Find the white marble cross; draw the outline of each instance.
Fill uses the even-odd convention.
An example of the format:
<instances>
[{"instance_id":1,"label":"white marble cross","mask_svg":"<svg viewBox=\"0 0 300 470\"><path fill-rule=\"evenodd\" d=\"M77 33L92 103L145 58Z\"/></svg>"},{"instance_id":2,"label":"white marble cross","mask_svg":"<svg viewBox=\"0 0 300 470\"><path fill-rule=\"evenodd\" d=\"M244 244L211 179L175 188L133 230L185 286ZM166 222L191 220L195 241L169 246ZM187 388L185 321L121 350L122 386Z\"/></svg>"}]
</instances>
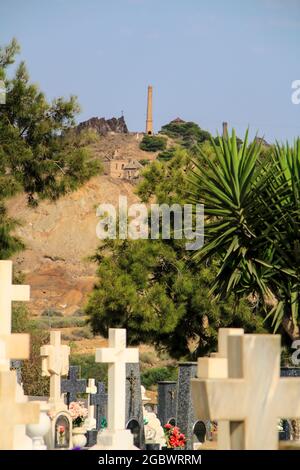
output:
<instances>
[{"instance_id":1,"label":"white marble cross","mask_svg":"<svg viewBox=\"0 0 300 470\"><path fill-rule=\"evenodd\" d=\"M70 347L65 345L61 345L61 333L58 331L50 331L50 344L41 347L42 365L42 375L46 376L50 376L50 397L49 402L54 404L64 402L61 393L61 376L68 374L69 366Z\"/></svg>"},{"instance_id":2,"label":"white marble cross","mask_svg":"<svg viewBox=\"0 0 300 470\"><path fill-rule=\"evenodd\" d=\"M126 329L109 329L109 348L104 348L96 349L96 362L105 363L109 363L108 370L108 430L112 431L124 429L125 425L126 388L126 363L135 363L139 362L139 356L138 349L126 348Z\"/></svg>"},{"instance_id":3,"label":"white marble cross","mask_svg":"<svg viewBox=\"0 0 300 470\"><path fill-rule=\"evenodd\" d=\"M228 377L223 378L217 377L212 378L202 377L203 367L199 367L197 378L192 380L192 390L193 402L196 414L205 419L230 421L230 427L231 449L278 450L278 435L277 424L279 418L300 418L300 402L299 398L300 378L288 377L280 379L280 335L229 335L227 339L228 369Z\"/></svg>"},{"instance_id":4,"label":"white marble cross","mask_svg":"<svg viewBox=\"0 0 300 470\"><path fill-rule=\"evenodd\" d=\"M3 450L18 449L18 442L14 442L16 437L15 430L16 425L24 424L37 423L39 422L40 414L40 405L37 403L21 403L16 402L17 387L16 372L14 371L1 371L0 375L0 449Z\"/></svg>"},{"instance_id":5,"label":"white marble cross","mask_svg":"<svg viewBox=\"0 0 300 470\"><path fill-rule=\"evenodd\" d=\"M229 368L228 359L228 336L244 335L244 330L239 328L220 328L218 332L218 353L212 353L210 357L198 358L198 376L202 378L219 378L236 377L236 362L241 359L237 357L232 358ZM218 435L217 446L219 450L231 450L230 421L218 420ZM203 417L199 416L196 418L200 419ZM237 428L236 433L239 432Z\"/></svg>"},{"instance_id":6,"label":"white marble cross","mask_svg":"<svg viewBox=\"0 0 300 470\"><path fill-rule=\"evenodd\" d=\"M26 301L30 300L30 287L25 285L12 285L12 261L0 261L0 339L1 343L0 354L0 370L9 370L10 366L10 359L27 359L29 356L29 335L25 334L11 334L12 310L12 301Z\"/></svg>"},{"instance_id":7,"label":"white marble cross","mask_svg":"<svg viewBox=\"0 0 300 470\"><path fill-rule=\"evenodd\" d=\"M89 380L88 378L88 384L86 388L86 392L88 395L88 415L85 421L85 426L87 430L91 430L96 428L95 407L95 406L91 404L91 395L93 395L97 393L97 388L95 384L95 379L90 378Z\"/></svg>"}]
</instances>

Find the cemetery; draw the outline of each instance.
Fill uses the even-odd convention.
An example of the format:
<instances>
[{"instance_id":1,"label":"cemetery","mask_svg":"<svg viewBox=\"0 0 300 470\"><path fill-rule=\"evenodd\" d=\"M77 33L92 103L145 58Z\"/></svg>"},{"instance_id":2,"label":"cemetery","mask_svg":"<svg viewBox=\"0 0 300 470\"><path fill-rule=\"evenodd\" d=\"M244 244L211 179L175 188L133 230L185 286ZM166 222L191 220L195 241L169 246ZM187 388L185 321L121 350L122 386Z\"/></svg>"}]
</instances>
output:
<instances>
[{"instance_id":1,"label":"cemetery","mask_svg":"<svg viewBox=\"0 0 300 470\"><path fill-rule=\"evenodd\" d=\"M147 410L147 392L141 384L138 348L127 347L126 330L113 328L109 330L108 347L95 349L95 363L108 363L108 384L96 383L92 377L81 379L79 367L69 365L70 348L62 344L60 331L51 331L49 344L41 347L42 374L50 379L50 396L39 399L25 396L16 371L11 369L11 361L28 359L30 337L26 334L12 334L11 329L11 313L12 301L28 301L30 296L30 286L12 284L12 261L0 261L0 342L1 346L0 391L0 408L1 422L5 424L5 431L0 433L0 450L67 450L75 448L90 450L157 450L167 448L178 448L192 450L204 450L207 444L220 450L255 449L276 450L291 437L286 434L281 441L277 424L281 420L300 418L299 392L300 378L297 369L280 369L280 335L247 334L241 329L219 329L218 351L209 357L199 357L197 362L179 363L178 382L158 382L158 402L157 413ZM211 422L217 422L217 436L212 435ZM294 441L296 448L300 444Z\"/></svg>"},{"instance_id":2,"label":"cemetery","mask_svg":"<svg viewBox=\"0 0 300 470\"><path fill-rule=\"evenodd\" d=\"M204 1L188 0L110 0L53 0L49 2L2 0L0 11L1 40L0 47L0 462L3 467L17 459L61 468L62 461L129 468L140 465L197 465L215 463L224 466L230 459L257 466L256 453L284 462L300 448L300 144L299 129L300 81L294 76L300 21L299 0Z\"/></svg>"}]
</instances>

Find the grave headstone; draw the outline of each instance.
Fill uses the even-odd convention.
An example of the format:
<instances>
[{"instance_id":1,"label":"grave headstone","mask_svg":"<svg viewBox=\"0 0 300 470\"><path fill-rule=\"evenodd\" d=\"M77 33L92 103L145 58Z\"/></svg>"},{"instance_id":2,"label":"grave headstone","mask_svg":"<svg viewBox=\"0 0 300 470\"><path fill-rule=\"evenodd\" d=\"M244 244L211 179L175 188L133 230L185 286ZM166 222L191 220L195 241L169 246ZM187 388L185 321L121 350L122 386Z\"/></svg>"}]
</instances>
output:
<instances>
[{"instance_id":1,"label":"grave headstone","mask_svg":"<svg viewBox=\"0 0 300 470\"><path fill-rule=\"evenodd\" d=\"M159 381L158 384L158 397L157 414L160 421L163 426L168 423L175 425L176 419L176 405L177 381Z\"/></svg>"},{"instance_id":2,"label":"grave headstone","mask_svg":"<svg viewBox=\"0 0 300 470\"><path fill-rule=\"evenodd\" d=\"M133 437L130 431L125 429L126 409L126 363L135 363L139 362L138 349L126 348L126 329L109 329L109 348L101 348L96 350L96 362L104 363L108 363L108 405L107 428L98 434L97 445L91 448L98 450L102 449L109 450L126 450L135 449L133 442Z\"/></svg>"},{"instance_id":3,"label":"grave headstone","mask_svg":"<svg viewBox=\"0 0 300 470\"><path fill-rule=\"evenodd\" d=\"M87 393L88 397L87 405L88 407L88 415L85 421L85 426L88 431L96 429L95 407L91 402L91 397L97 393L97 388L95 384L95 379L88 379L88 383L85 392Z\"/></svg>"},{"instance_id":4,"label":"grave headstone","mask_svg":"<svg viewBox=\"0 0 300 470\"><path fill-rule=\"evenodd\" d=\"M25 424L34 423L39 422L40 408L38 404L29 404L21 385L17 380L16 370L10 371L11 364L11 360L25 359L29 358L29 334L13 334L11 331L12 309L12 301L26 301L30 300L30 287L21 285L12 285L12 279L13 275L12 268L13 268L12 261L1 260L0 263L0 370L0 407L2 411L1 417L0 444L0 449L10 449L27 450L32 449L32 441L26 434Z\"/></svg>"},{"instance_id":5,"label":"grave headstone","mask_svg":"<svg viewBox=\"0 0 300 470\"><path fill-rule=\"evenodd\" d=\"M221 379L218 373L215 378L206 378L211 376L204 372L209 370L207 358L198 358L198 366L197 379L192 379L192 393L195 412L198 417L214 420L229 421L230 443L230 448L237 450L278 450L278 419L283 416L287 418L300 418L300 404L299 397L300 379L296 377L280 377L280 355L281 351L280 340L280 335L267 335L263 334L228 336L228 357L227 362L228 370L234 368L229 375Z\"/></svg>"},{"instance_id":6,"label":"grave headstone","mask_svg":"<svg viewBox=\"0 0 300 470\"><path fill-rule=\"evenodd\" d=\"M283 430L279 432L279 436L280 440L282 440L286 441L291 439L292 429L292 424L291 420L283 419L282 426ZM300 377L300 368L292 367L281 367L280 372L281 377Z\"/></svg>"},{"instance_id":7,"label":"grave headstone","mask_svg":"<svg viewBox=\"0 0 300 470\"><path fill-rule=\"evenodd\" d=\"M42 376L50 376L50 393L48 402L50 406L51 429L45 437L45 441L48 449L63 449L72 447L72 420L66 404L64 403L64 399L61 390L61 376L68 374L69 366L69 360L70 348L65 345L61 345L61 333L58 331L50 331L50 344L41 347L42 365Z\"/></svg>"},{"instance_id":8,"label":"grave headstone","mask_svg":"<svg viewBox=\"0 0 300 470\"><path fill-rule=\"evenodd\" d=\"M77 394L81 394L86 392L87 380L79 378L80 376L80 367L78 366L70 365L67 379L61 379L61 393L66 393L66 402L68 406L72 402L77 401Z\"/></svg>"},{"instance_id":9,"label":"grave headstone","mask_svg":"<svg viewBox=\"0 0 300 470\"><path fill-rule=\"evenodd\" d=\"M107 405L108 399L105 387L105 384L102 382L97 382L97 392L90 397L90 403L95 407L96 429L100 430L103 420L106 419L107 421Z\"/></svg>"},{"instance_id":10,"label":"grave headstone","mask_svg":"<svg viewBox=\"0 0 300 470\"><path fill-rule=\"evenodd\" d=\"M191 392L191 379L196 378L197 368L197 362L180 362L179 367L177 390L176 425L179 427L181 432L185 435L187 441L185 448L188 450L193 450L193 444L195 440L194 431L197 420L195 417ZM207 421L203 422L207 434L209 427L209 422Z\"/></svg>"},{"instance_id":11,"label":"grave headstone","mask_svg":"<svg viewBox=\"0 0 300 470\"><path fill-rule=\"evenodd\" d=\"M7 450L24 449L23 436L17 433L16 432L16 426L21 425L25 425L31 423L36 423L39 421L40 413L40 409L39 405L35 403L23 402L17 402L17 388L16 371L0 371L0 414L1 418L0 423L0 450Z\"/></svg>"},{"instance_id":12,"label":"grave headstone","mask_svg":"<svg viewBox=\"0 0 300 470\"><path fill-rule=\"evenodd\" d=\"M86 434L87 440L87 447L91 447L96 445L98 432L107 420L107 394L105 388L105 384L102 382L97 382L96 393L90 394L89 401L90 407L94 408L94 412L93 416L95 417L95 429L88 430Z\"/></svg>"},{"instance_id":13,"label":"grave headstone","mask_svg":"<svg viewBox=\"0 0 300 470\"><path fill-rule=\"evenodd\" d=\"M50 344L42 346L40 350L42 358L42 375L50 377L50 391L49 402L52 406L52 409L56 409L60 411L68 408L64 403L61 391L61 376L68 374L69 366L69 360L70 348L65 345L61 345L61 333L58 331L50 331Z\"/></svg>"},{"instance_id":14,"label":"grave headstone","mask_svg":"<svg viewBox=\"0 0 300 470\"><path fill-rule=\"evenodd\" d=\"M143 409L141 390L140 368L139 363L135 363L131 364L126 364L126 420L125 418L126 426L125 424L126 429L130 429L134 437L134 445L140 449L144 448L145 439L144 434Z\"/></svg>"}]
</instances>

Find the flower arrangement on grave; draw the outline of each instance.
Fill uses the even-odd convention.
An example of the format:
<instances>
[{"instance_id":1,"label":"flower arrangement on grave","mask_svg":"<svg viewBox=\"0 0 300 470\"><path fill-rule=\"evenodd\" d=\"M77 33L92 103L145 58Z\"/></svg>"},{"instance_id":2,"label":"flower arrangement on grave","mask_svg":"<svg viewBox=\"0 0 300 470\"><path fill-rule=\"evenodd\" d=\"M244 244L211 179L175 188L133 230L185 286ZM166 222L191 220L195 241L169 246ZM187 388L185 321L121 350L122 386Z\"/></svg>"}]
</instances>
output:
<instances>
[{"instance_id":1,"label":"flower arrangement on grave","mask_svg":"<svg viewBox=\"0 0 300 470\"><path fill-rule=\"evenodd\" d=\"M88 415L88 409L84 406L84 402L80 401L78 402L71 402L69 405L69 410L72 420L73 424L73 428L80 427L83 425L85 420Z\"/></svg>"},{"instance_id":2,"label":"flower arrangement on grave","mask_svg":"<svg viewBox=\"0 0 300 470\"><path fill-rule=\"evenodd\" d=\"M180 432L180 428L176 426L172 426L172 425L168 423L164 425L164 432L166 440L167 447L170 448L184 448L186 444L186 438L184 434Z\"/></svg>"}]
</instances>

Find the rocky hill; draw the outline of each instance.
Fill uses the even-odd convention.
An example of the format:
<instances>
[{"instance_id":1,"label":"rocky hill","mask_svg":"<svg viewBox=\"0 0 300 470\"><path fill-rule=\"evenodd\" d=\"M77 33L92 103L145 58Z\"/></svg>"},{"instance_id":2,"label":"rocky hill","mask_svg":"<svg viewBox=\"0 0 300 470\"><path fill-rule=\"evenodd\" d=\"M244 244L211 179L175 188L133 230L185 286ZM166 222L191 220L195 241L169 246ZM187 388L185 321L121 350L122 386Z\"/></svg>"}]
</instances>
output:
<instances>
[{"instance_id":1,"label":"rocky hill","mask_svg":"<svg viewBox=\"0 0 300 470\"><path fill-rule=\"evenodd\" d=\"M49 309L61 314L70 316L83 307L94 283L96 266L86 259L92 255L100 242L96 236L96 207L102 202L111 203L117 205L119 195L126 195L130 203L139 200L134 193L134 185L130 182L123 179L113 178L109 175L102 175L93 178L76 191L60 199L56 202L42 201L36 209L28 207L25 195L20 194L9 200L7 205L10 216L18 219L22 224L15 231L26 244L26 249L15 257L17 269L25 273L26 280L32 287L30 308L33 315L39 316ZM95 158L102 160L108 155L116 154L122 158L133 158L137 160L154 159L156 154L140 150L139 143L143 134L108 133L90 146Z\"/></svg>"},{"instance_id":2,"label":"rocky hill","mask_svg":"<svg viewBox=\"0 0 300 470\"><path fill-rule=\"evenodd\" d=\"M94 129L98 134L103 136L110 132L119 133L123 133L128 134L128 129L124 118L123 116L119 118L113 118L109 119L94 117L86 121L80 123L77 127L78 131L85 129Z\"/></svg>"}]
</instances>

